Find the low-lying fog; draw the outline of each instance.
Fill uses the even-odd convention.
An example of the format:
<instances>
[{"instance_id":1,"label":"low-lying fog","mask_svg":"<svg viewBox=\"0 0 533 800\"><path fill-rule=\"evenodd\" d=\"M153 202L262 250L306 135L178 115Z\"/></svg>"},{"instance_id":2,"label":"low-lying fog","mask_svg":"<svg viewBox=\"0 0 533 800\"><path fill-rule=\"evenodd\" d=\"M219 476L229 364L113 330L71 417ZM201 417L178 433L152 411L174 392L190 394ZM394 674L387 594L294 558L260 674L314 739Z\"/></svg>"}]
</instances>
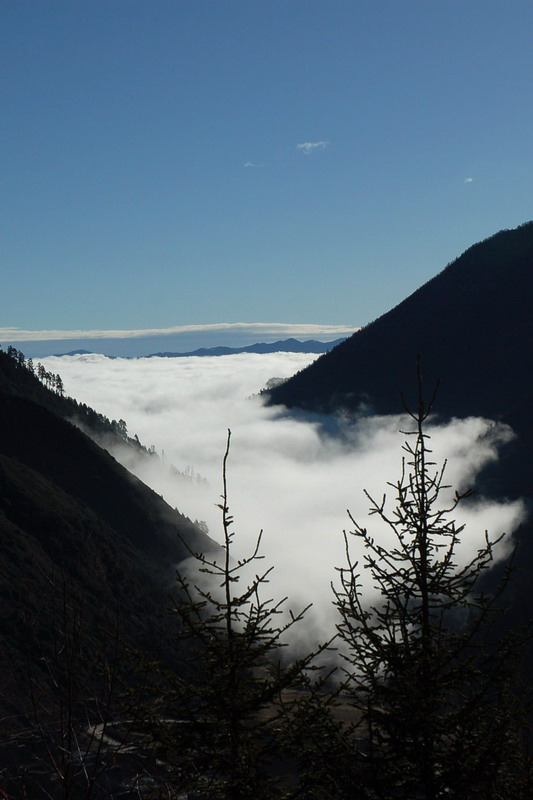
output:
<instances>
[{"instance_id":1,"label":"low-lying fog","mask_svg":"<svg viewBox=\"0 0 533 800\"><path fill-rule=\"evenodd\" d=\"M398 417L364 417L339 422L342 435L335 438L322 434L318 419L290 418L281 407L267 408L255 394L273 377L286 378L315 359L315 355L278 353L271 355L240 354L226 357L115 359L92 355L42 359L46 369L62 375L66 393L112 418L126 420L130 436L137 434L144 445L154 445L167 461L206 480L177 480L157 458L148 466L126 460L126 466L190 518L206 521L212 538L222 540L220 520L221 467L228 427L233 431L229 467L229 506L235 518L235 556L243 555L250 549L260 529L264 530L263 544L264 562L275 566L267 592L278 599L286 595L294 609L313 601L314 624L326 631L334 620L330 582L336 579L334 567L343 564L343 529L350 528L346 508L386 543L388 535L376 517L368 518L368 502L363 489L379 499L385 490L392 500L393 491L385 484L399 478L406 421ZM437 462L448 458L447 481L460 490L470 486L482 465L497 456L497 446L511 435L508 430L481 419L467 419L431 429L431 443ZM467 525L460 548L465 558L476 551L487 528L494 538L503 531L512 532L524 514L521 503L499 504L479 498L457 509L454 517ZM113 452L123 462L125 453Z\"/></svg>"}]
</instances>

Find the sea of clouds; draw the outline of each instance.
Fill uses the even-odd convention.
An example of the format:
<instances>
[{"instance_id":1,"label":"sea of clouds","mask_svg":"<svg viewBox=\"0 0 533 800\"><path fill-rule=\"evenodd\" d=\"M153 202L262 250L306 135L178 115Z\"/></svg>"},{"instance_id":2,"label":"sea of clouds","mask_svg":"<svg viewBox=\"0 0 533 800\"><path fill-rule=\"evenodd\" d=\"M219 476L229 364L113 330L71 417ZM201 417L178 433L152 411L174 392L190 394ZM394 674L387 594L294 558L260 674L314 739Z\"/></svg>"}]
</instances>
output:
<instances>
[{"instance_id":1,"label":"sea of clouds","mask_svg":"<svg viewBox=\"0 0 533 800\"><path fill-rule=\"evenodd\" d=\"M263 530L264 566L274 565L267 594L275 598L289 597L288 605L296 611L312 601L312 626L326 639L336 620L332 602L331 581L337 582L336 567L345 565L343 531L351 529L347 510L385 544L393 539L376 517L368 517L369 502L364 489L378 500L386 492L392 502L395 491L386 483L399 479L405 435L400 432L412 428L403 416L362 416L335 421L336 435L328 434L329 422L317 416L289 415L283 407L267 407L257 395L271 377L286 378L315 360L316 355L279 353L267 355L243 354L222 357L111 359L95 354L42 359L47 370L61 374L67 393L113 419L125 419L130 436L137 434L141 442L164 454L164 459L132 460L131 448L113 450L114 456L189 518L206 521L213 540L223 541L219 504L222 487L221 466L229 427L233 431L228 471L229 505L235 520L234 556L241 557L252 549L259 531ZM428 427L435 461L448 461L445 481L460 491L470 486L483 465L497 457L498 446L513 435L508 429L485 420L471 418ZM505 531L510 534L525 516L521 502L499 503L479 497L460 506L453 516L467 527L461 540L461 560L475 555L487 529L493 538ZM204 480L179 480L168 470L168 463L199 476ZM510 547L510 535L499 550L500 557ZM354 556L359 542L352 536Z\"/></svg>"}]
</instances>

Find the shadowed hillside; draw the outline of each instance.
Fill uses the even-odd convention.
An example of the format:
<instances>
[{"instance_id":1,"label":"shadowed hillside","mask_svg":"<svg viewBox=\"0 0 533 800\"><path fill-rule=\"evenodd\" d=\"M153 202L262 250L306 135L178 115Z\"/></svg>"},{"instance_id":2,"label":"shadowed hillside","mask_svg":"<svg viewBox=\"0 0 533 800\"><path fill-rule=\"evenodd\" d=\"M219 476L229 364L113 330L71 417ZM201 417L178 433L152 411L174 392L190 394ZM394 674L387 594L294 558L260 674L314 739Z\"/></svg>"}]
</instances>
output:
<instances>
[{"instance_id":1,"label":"shadowed hillside","mask_svg":"<svg viewBox=\"0 0 533 800\"><path fill-rule=\"evenodd\" d=\"M353 335L343 343L270 393L271 403L319 411L356 410L363 404L378 413L396 413L401 408L400 391L414 396L416 355L421 354L426 385L430 386L440 377L442 385L438 406L440 413L457 416L482 415L496 419L511 413L533 392L533 374L531 370L531 350L533 336L533 222L512 230L503 231L469 249L453 263L396 307Z\"/></svg>"},{"instance_id":2,"label":"shadowed hillside","mask_svg":"<svg viewBox=\"0 0 533 800\"><path fill-rule=\"evenodd\" d=\"M172 508L59 413L71 414L72 401L47 390L30 371L7 354L0 351L0 535L3 547L0 562L0 631L2 655L0 678L5 690L0 696L0 703L11 727L23 708L24 679L18 687L16 679L52 655L56 646L57 614L74 616L80 623L80 652L86 660L107 635L118 629L123 645L144 649L170 663L180 663L167 610L169 592L173 589L175 565L189 555L185 542L195 550L211 550L215 544L188 519Z\"/></svg>"}]
</instances>

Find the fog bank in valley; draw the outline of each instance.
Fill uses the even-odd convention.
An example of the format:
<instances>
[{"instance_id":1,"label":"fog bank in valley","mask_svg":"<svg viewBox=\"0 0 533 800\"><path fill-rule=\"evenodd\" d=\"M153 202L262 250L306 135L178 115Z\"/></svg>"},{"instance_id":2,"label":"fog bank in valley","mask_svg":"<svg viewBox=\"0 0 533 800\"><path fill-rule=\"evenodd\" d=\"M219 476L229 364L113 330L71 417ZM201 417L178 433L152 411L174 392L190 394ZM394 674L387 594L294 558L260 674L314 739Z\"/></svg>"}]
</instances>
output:
<instances>
[{"instance_id":1,"label":"fog bank in valley","mask_svg":"<svg viewBox=\"0 0 533 800\"><path fill-rule=\"evenodd\" d=\"M271 377L286 378L315 359L315 355L282 353L270 355L243 354L218 358L150 359L110 359L95 354L42 360L47 369L61 374L67 393L112 418L126 420L130 436L137 434L142 443L164 453L164 462L154 459L149 465L131 459L131 453L112 451L116 458L189 517L206 521L211 537L221 542L220 510L216 507L221 493L221 467L228 427L233 431L228 475L230 508L235 520L235 556L243 555L252 547L259 530L263 529L264 564L275 565L267 594L277 598L287 595L294 610L313 601L313 624L325 633L335 620L330 583L335 577L335 566L344 565L342 530L350 527L346 509L386 543L389 535L375 517L368 518L368 501L362 490L379 499L385 491L392 501L394 492L385 483L399 479L405 429L410 427L403 416L367 417L338 421L339 437L326 436L318 418L291 417L280 407L265 407L257 394ZM469 487L486 461L496 458L498 445L513 435L508 429L479 418L431 426L431 447L438 463L448 458L447 480L456 490ZM485 529L495 538L503 531L512 532L524 516L522 503L501 504L478 498L458 508L455 519L468 524L461 543L462 558L473 555L482 542ZM164 463L172 463L179 471L187 469L205 480L181 481L172 476Z\"/></svg>"}]
</instances>

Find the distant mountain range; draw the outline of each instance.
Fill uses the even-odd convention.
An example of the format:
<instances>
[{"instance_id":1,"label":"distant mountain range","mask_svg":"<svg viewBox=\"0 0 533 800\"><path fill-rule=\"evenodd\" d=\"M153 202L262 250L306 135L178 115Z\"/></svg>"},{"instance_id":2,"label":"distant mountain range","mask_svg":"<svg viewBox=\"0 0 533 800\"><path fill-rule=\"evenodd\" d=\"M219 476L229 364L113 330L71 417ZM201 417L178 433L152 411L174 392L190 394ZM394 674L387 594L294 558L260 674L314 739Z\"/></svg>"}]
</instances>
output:
<instances>
[{"instance_id":1,"label":"distant mountain range","mask_svg":"<svg viewBox=\"0 0 533 800\"><path fill-rule=\"evenodd\" d=\"M182 353L170 352L165 352L153 353L148 357L186 357L219 356L246 353L266 354L278 352L313 353L321 354L329 351L345 340L343 337L330 342L321 342L313 340L300 341L290 337L289 339L277 341L273 343L257 343L247 346L236 348L226 347L202 348L189 352Z\"/></svg>"},{"instance_id":2,"label":"distant mountain range","mask_svg":"<svg viewBox=\"0 0 533 800\"><path fill-rule=\"evenodd\" d=\"M236 348L222 346L210 348L201 348L188 352L160 352L152 353L145 357L166 357L170 358L187 357L220 356L247 353L266 354L280 352L313 353L321 354L329 351L345 340L345 338L340 338L330 342L322 342L314 340L299 341L293 338L281 340L272 343L257 343L250 345ZM53 354L58 357L65 356L92 354L92 350L78 349L65 353Z\"/></svg>"}]
</instances>

